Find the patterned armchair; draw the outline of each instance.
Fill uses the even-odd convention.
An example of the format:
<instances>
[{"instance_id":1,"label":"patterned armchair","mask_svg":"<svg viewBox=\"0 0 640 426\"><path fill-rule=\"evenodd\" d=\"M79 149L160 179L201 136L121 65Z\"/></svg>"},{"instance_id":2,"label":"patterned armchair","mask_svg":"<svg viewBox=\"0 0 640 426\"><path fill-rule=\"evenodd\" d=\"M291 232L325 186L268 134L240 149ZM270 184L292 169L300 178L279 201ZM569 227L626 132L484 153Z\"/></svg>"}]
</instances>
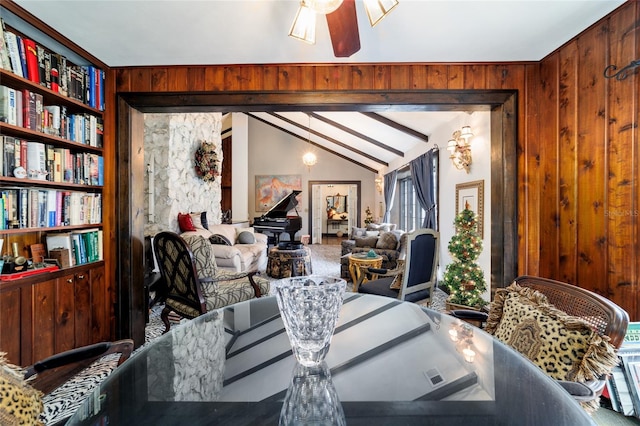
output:
<instances>
[{"instance_id":1,"label":"patterned armchair","mask_svg":"<svg viewBox=\"0 0 640 426\"><path fill-rule=\"evenodd\" d=\"M186 235L184 238L173 232L161 232L154 237L154 249L158 263L166 288L166 301L161 317L165 326L165 333L170 329L169 314L172 311L183 317L191 319L209 311L264 295L269 293L269 280L255 276L256 272L245 272L239 273L223 271L217 268L211 242L199 235Z\"/></svg>"}]
</instances>

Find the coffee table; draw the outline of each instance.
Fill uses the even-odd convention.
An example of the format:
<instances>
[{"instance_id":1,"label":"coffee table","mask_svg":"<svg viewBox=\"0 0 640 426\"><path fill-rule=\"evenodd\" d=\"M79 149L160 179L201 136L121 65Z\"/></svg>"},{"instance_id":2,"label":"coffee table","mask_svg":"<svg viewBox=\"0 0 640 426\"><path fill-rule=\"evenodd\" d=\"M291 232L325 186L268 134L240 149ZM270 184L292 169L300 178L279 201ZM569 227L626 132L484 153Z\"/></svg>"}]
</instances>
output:
<instances>
[{"instance_id":1,"label":"coffee table","mask_svg":"<svg viewBox=\"0 0 640 426\"><path fill-rule=\"evenodd\" d=\"M352 279L353 287L353 291L357 293L357 285L359 280L362 273L360 267L363 266L377 268L381 268L383 259L383 256L377 255L374 257L370 257L365 253L352 253L348 255L349 257L349 271ZM372 274L372 280L377 278L377 274Z\"/></svg>"}]
</instances>

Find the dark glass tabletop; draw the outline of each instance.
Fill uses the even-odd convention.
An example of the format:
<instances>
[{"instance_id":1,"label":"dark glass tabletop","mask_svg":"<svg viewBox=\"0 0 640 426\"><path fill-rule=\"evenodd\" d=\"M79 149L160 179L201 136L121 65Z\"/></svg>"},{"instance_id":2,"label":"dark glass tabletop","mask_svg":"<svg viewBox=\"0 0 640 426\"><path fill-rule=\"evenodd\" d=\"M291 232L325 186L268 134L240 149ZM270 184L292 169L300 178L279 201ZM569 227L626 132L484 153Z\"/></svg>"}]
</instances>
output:
<instances>
[{"instance_id":1,"label":"dark glass tabletop","mask_svg":"<svg viewBox=\"0 0 640 426\"><path fill-rule=\"evenodd\" d=\"M245 425L300 424L296 419L312 416L323 421L313 424L343 424L542 425L594 425L591 419L566 391L521 355L480 330L447 315L410 303L377 296L346 293L340 316L325 363L317 368L305 368L296 363L274 297L270 296L237 304L173 326L170 332L147 345L114 371L84 403L68 424L92 425L105 424L130 425Z\"/></svg>"}]
</instances>

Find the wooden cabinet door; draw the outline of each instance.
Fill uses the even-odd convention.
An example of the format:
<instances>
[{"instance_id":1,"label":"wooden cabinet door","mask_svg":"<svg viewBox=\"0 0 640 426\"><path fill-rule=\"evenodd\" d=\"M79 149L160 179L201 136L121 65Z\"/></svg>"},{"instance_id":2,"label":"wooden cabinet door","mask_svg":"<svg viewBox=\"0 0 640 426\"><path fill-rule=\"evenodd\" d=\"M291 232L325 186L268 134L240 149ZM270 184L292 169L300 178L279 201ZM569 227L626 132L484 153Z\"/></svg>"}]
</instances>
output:
<instances>
[{"instance_id":1,"label":"wooden cabinet door","mask_svg":"<svg viewBox=\"0 0 640 426\"><path fill-rule=\"evenodd\" d=\"M55 342L55 307L56 279L44 281L32 285L32 315L33 321L32 340L32 353L27 365L50 356L56 353Z\"/></svg>"},{"instance_id":2,"label":"wooden cabinet door","mask_svg":"<svg viewBox=\"0 0 640 426\"><path fill-rule=\"evenodd\" d=\"M88 345L94 343L92 339L92 319L91 294L92 292L89 268L74 274L74 291L75 313L74 317L75 325L75 347Z\"/></svg>"},{"instance_id":3,"label":"wooden cabinet door","mask_svg":"<svg viewBox=\"0 0 640 426\"><path fill-rule=\"evenodd\" d=\"M111 298L105 280L105 270L104 266L92 268L89 272L91 285L91 304L92 330L92 342L98 342L111 340L110 303Z\"/></svg>"},{"instance_id":4,"label":"wooden cabinet door","mask_svg":"<svg viewBox=\"0 0 640 426\"><path fill-rule=\"evenodd\" d=\"M54 345L57 353L75 348L75 312L76 308L75 299L75 275L71 274L66 276L60 277L56 280L56 318L55 327L56 345Z\"/></svg>"},{"instance_id":5,"label":"wooden cabinet door","mask_svg":"<svg viewBox=\"0 0 640 426\"><path fill-rule=\"evenodd\" d=\"M14 289L0 291L0 351L5 352L8 360L11 364L23 365L22 352L21 348L23 337L23 323L29 335L31 320L28 315L23 319L22 305L21 301L22 297L22 288L12 288Z\"/></svg>"}]
</instances>

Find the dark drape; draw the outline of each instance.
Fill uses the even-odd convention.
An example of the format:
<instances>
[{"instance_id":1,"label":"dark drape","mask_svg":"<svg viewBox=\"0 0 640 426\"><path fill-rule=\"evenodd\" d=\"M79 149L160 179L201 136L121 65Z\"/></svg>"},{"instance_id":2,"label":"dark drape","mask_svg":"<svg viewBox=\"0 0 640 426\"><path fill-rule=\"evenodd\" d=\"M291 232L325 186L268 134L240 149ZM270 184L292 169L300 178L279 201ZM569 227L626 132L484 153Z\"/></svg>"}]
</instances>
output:
<instances>
[{"instance_id":1,"label":"dark drape","mask_svg":"<svg viewBox=\"0 0 640 426\"><path fill-rule=\"evenodd\" d=\"M385 211L383 223L390 223L390 214L393 204L394 197L396 189L397 177L398 172L395 170L391 172L384 175L384 189Z\"/></svg>"},{"instance_id":2,"label":"dark drape","mask_svg":"<svg viewBox=\"0 0 640 426\"><path fill-rule=\"evenodd\" d=\"M438 177L438 171L439 151L435 147L426 153L410 162L410 171L417 198L420 205L426 212L425 218L422 227L437 230L437 199Z\"/></svg>"}]
</instances>

